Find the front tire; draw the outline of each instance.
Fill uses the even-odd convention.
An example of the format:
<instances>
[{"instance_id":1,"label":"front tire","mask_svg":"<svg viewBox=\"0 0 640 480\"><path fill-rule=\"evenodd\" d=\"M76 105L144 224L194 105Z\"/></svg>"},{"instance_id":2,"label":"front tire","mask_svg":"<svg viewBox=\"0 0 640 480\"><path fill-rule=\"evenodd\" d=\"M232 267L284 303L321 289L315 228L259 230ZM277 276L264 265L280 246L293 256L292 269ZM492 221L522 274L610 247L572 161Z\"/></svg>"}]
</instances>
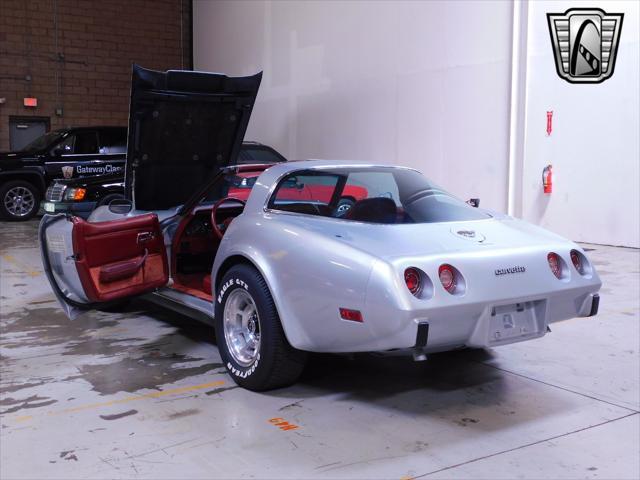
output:
<instances>
[{"instance_id":1,"label":"front tire","mask_svg":"<svg viewBox=\"0 0 640 480\"><path fill-rule=\"evenodd\" d=\"M215 298L215 326L217 342L220 354L229 374L238 385L253 391L262 391L291 385L298 379L305 365L307 354L292 347L286 339L273 299L265 282L260 273L250 266L242 264L233 267L224 275Z\"/></svg>"},{"instance_id":2,"label":"front tire","mask_svg":"<svg viewBox=\"0 0 640 480\"><path fill-rule=\"evenodd\" d=\"M17 221L24 221L29 219L36 215L39 210L40 204L40 192L34 185L29 182L21 180L15 180L7 182L0 187L0 217L5 219Z\"/></svg>"}]
</instances>

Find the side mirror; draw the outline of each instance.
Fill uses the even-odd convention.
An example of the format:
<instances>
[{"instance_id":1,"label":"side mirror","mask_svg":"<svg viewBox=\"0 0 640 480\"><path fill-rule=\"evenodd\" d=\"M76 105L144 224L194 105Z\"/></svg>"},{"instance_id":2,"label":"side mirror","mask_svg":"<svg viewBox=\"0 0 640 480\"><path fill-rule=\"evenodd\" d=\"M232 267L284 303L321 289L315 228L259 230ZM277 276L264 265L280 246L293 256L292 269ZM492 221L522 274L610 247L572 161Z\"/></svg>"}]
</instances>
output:
<instances>
[{"instance_id":1,"label":"side mirror","mask_svg":"<svg viewBox=\"0 0 640 480\"><path fill-rule=\"evenodd\" d=\"M132 201L127 199L114 199L108 204L108 208L111 213L123 215L130 213L133 207Z\"/></svg>"},{"instance_id":2,"label":"side mirror","mask_svg":"<svg viewBox=\"0 0 640 480\"><path fill-rule=\"evenodd\" d=\"M59 147L58 147L51 149L51 155L55 157L61 156L64 152L64 149Z\"/></svg>"},{"instance_id":3,"label":"side mirror","mask_svg":"<svg viewBox=\"0 0 640 480\"><path fill-rule=\"evenodd\" d=\"M470 198L466 203L473 207L478 208L480 204L480 199L478 198Z\"/></svg>"}]
</instances>

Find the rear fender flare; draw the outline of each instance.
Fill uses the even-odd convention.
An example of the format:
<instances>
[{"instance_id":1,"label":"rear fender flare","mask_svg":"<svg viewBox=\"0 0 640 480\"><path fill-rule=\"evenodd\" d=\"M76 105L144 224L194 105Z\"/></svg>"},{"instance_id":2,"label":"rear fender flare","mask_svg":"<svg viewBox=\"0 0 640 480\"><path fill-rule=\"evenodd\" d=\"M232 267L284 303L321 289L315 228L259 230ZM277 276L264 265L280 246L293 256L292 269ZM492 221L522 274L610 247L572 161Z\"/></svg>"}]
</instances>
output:
<instances>
[{"instance_id":1,"label":"rear fender flare","mask_svg":"<svg viewBox=\"0 0 640 480\"><path fill-rule=\"evenodd\" d=\"M265 281L275 304L287 340L292 346L296 347L296 339L291 336L293 330L289 324L290 316L286 314L287 310L286 306L277 294L280 290L277 280L269 263L256 249L249 246L243 246L235 245L233 250L226 252L224 259L216 260L212 276L215 295L212 302L218 302L218 291L223 275L233 266L242 263L250 265L258 271Z\"/></svg>"}]
</instances>

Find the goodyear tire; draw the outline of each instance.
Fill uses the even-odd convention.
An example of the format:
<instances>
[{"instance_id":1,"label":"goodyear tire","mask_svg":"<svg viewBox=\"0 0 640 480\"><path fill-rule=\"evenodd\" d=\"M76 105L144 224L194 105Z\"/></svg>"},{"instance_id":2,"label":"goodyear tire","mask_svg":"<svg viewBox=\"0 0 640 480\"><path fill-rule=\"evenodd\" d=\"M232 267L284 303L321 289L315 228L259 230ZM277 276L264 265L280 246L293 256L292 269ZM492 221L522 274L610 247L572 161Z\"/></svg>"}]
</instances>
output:
<instances>
[{"instance_id":1,"label":"goodyear tire","mask_svg":"<svg viewBox=\"0 0 640 480\"><path fill-rule=\"evenodd\" d=\"M238 385L253 391L262 391L287 386L295 382L302 372L306 359L306 353L293 348L286 339L273 299L265 282L259 272L249 265L241 264L233 267L225 274L219 286L215 301L215 326L217 342L220 354L229 374Z\"/></svg>"},{"instance_id":2,"label":"goodyear tire","mask_svg":"<svg viewBox=\"0 0 640 480\"><path fill-rule=\"evenodd\" d=\"M17 221L24 221L30 219L38 213L40 206L40 192L32 183L22 180L13 180L5 183L0 186L0 218Z\"/></svg>"}]
</instances>

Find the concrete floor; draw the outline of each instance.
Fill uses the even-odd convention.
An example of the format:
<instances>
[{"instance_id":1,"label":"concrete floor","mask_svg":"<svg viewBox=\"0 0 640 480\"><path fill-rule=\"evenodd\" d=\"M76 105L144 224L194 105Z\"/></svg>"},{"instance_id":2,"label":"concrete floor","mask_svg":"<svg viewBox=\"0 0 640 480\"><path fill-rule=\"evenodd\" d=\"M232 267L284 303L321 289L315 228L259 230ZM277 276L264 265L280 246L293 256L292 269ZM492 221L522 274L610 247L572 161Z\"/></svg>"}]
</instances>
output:
<instances>
[{"instance_id":1,"label":"concrete floor","mask_svg":"<svg viewBox=\"0 0 640 480\"><path fill-rule=\"evenodd\" d=\"M259 395L236 387L225 373L209 328L138 302L123 313L90 313L71 323L60 310L41 271L35 221L22 224L0 224L1 297L0 478L472 478L640 478L639 250L596 246L590 254L604 281L600 314L593 318L574 319L552 326L553 332L542 339L486 351L469 351L431 356L428 362L416 363L407 358L315 356L299 385ZM274 424L284 422L291 425L284 429Z\"/></svg>"}]
</instances>

